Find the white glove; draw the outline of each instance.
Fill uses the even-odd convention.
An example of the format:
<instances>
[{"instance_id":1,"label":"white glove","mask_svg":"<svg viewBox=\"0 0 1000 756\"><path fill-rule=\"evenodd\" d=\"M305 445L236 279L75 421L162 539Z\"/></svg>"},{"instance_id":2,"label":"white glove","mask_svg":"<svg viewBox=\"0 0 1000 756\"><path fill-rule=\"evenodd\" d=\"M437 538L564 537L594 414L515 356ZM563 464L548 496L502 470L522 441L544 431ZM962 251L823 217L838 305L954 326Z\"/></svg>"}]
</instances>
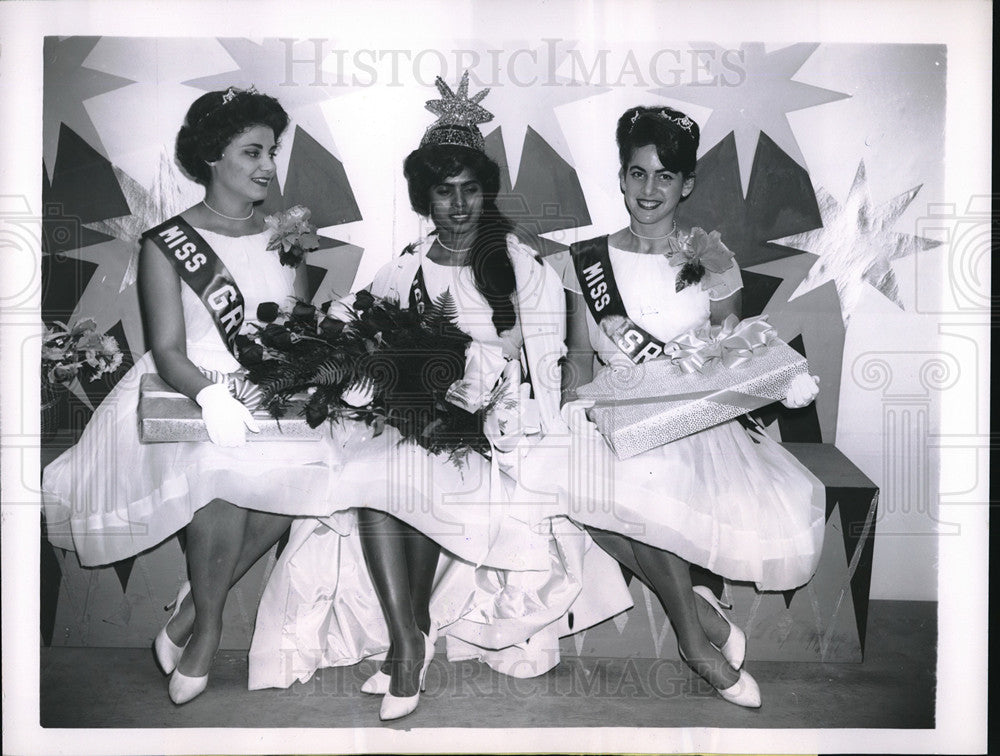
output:
<instances>
[{"instance_id":1,"label":"white glove","mask_svg":"<svg viewBox=\"0 0 1000 756\"><path fill-rule=\"evenodd\" d=\"M351 323L357 318L358 312L351 306L355 300L354 295L348 295L347 297L337 300L331 302L327 312L327 316L345 323Z\"/></svg>"},{"instance_id":2,"label":"white glove","mask_svg":"<svg viewBox=\"0 0 1000 756\"><path fill-rule=\"evenodd\" d=\"M350 406L357 408L365 407L373 402L375 391L375 385L373 380L369 378L362 378L352 384L341 393L341 401Z\"/></svg>"},{"instance_id":3,"label":"white glove","mask_svg":"<svg viewBox=\"0 0 1000 756\"><path fill-rule=\"evenodd\" d=\"M564 403L559 411L563 420L572 431L578 432L586 428L591 423L586 413L595 405L595 401L591 399L578 399Z\"/></svg>"},{"instance_id":4,"label":"white glove","mask_svg":"<svg viewBox=\"0 0 1000 756\"><path fill-rule=\"evenodd\" d=\"M501 350L492 345L470 344L467 351L463 377L452 384L446 393L446 400L470 412L477 412L490 400L498 381L511 364L504 358ZM520 384L519 378L513 385Z\"/></svg>"},{"instance_id":5,"label":"white glove","mask_svg":"<svg viewBox=\"0 0 1000 756\"><path fill-rule=\"evenodd\" d=\"M245 428L257 433L260 429L248 409L231 395L226 385L221 383L214 383L205 387L196 395L195 400L202 409L202 415L211 441L219 446L228 447L240 446L246 443Z\"/></svg>"},{"instance_id":6,"label":"white glove","mask_svg":"<svg viewBox=\"0 0 1000 756\"><path fill-rule=\"evenodd\" d=\"M541 431L540 413L537 401L530 397L531 387L528 383L520 383L520 363L509 361L502 374L501 394L494 408L486 415L483 432L497 450L508 451L516 447L524 436L537 434Z\"/></svg>"},{"instance_id":7,"label":"white glove","mask_svg":"<svg viewBox=\"0 0 1000 756\"><path fill-rule=\"evenodd\" d=\"M781 403L788 408L801 408L806 406L812 402L818 394L819 390L819 377L806 374L799 374L793 378L789 386L786 396Z\"/></svg>"}]
</instances>

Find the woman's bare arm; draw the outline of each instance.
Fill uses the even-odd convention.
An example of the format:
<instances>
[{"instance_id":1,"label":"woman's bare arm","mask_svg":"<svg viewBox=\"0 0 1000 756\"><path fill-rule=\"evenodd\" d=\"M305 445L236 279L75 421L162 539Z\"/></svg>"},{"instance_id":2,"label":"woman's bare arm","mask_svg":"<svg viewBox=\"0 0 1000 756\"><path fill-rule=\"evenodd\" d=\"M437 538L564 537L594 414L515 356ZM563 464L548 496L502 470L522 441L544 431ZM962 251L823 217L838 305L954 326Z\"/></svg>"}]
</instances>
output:
<instances>
[{"instance_id":1,"label":"woman's bare arm","mask_svg":"<svg viewBox=\"0 0 1000 756\"><path fill-rule=\"evenodd\" d=\"M733 314L740 318L742 317L742 290L738 290L725 299L710 302L710 322L714 325L720 325L729 315Z\"/></svg>"},{"instance_id":2,"label":"woman's bare arm","mask_svg":"<svg viewBox=\"0 0 1000 756\"><path fill-rule=\"evenodd\" d=\"M181 280L163 253L151 241L145 241L140 251L138 277L143 315L146 326L147 337L158 372L164 380L177 390L192 398L211 383L188 358L186 352L186 338L181 299Z\"/></svg>"},{"instance_id":3,"label":"woman's bare arm","mask_svg":"<svg viewBox=\"0 0 1000 756\"><path fill-rule=\"evenodd\" d=\"M588 330L586 304L582 295L575 292L567 292L567 315L568 319L567 336L567 353L562 372L562 391L563 403L576 399L576 388L590 382L593 377L594 350L591 344Z\"/></svg>"}]
</instances>

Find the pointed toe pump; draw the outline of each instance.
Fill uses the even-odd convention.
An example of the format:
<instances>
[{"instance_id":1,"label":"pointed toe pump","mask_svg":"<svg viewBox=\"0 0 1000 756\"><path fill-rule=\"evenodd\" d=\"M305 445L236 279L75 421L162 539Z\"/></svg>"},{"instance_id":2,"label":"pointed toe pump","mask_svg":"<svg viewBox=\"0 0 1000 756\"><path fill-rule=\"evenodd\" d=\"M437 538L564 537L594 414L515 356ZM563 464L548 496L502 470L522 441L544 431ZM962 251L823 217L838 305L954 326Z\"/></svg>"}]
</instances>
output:
<instances>
[{"instance_id":1,"label":"pointed toe pump","mask_svg":"<svg viewBox=\"0 0 1000 756\"><path fill-rule=\"evenodd\" d=\"M167 610L174 609L166 624L162 627L154 640L154 653L158 664L164 674L169 675L174 671L181 657L185 646L173 643L167 632L167 627L178 613L183 601L190 591L190 581L185 581L181 586L174 602L166 607Z\"/></svg>"}]
</instances>

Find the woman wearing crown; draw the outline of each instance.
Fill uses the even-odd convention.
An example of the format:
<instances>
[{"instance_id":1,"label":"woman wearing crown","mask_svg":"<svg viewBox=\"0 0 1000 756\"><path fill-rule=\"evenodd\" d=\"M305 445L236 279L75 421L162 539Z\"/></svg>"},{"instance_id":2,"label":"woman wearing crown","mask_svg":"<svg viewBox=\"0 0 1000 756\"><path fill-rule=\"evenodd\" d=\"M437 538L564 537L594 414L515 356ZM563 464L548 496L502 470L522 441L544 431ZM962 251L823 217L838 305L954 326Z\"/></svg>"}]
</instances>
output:
<instances>
[{"instance_id":1,"label":"woman wearing crown","mask_svg":"<svg viewBox=\"0 0 1000 756\"><path fill-rule=\"evenodd\" d=\"M792 590L808 581L816 567L822 542L825 508L821 485L805 468L766 435L748 430L735 420L690 435L629 458L618 460L585 414L587 403L573 400L563 407L575 434L574 447L587 455L589 477L567 478L542 453L531 456L520 471L523 485L562 497L570 518L587 528L597 542L657 594L674 629L682 658L729 702L748 707L761 706L757 681L742 667L746 649L745 633L725 616L713 593L703 586L692 587L690 566L695 563L731 580L756 582L763 590ZM619 118L616 134L620 161L619 182L630 224L611 235L574 244L570 249L577 280L570 306L569 357L564 383L565 398L572 399L576 388L590 381L596 365L627 368L664 352L666 343L686 332L739 313L742 283L739 268L717 233L677 226L675 210L694 188L699 129L691 117L670 108L633 107ZM803 375L794 380L784 401L790 408L810 404L818 390L814 377Z\"/></svg>"},{"instance_id":2,"label":"woman wearing crown","mask_svg":"<svg viewBox=\"0 0 1000 756\"><path fill-rule=\"evenodd\" d=\"M447 636L449 658L477 658L515 676L539 675L558 662L558 636L600 621L631 605L619 569L582 531L565 519L537 524L537 502L512 500L514 462L529 436L569 432L560 415L559 362L565 353L565 299L560 279L514 231L495 203L500 182L498 165L488 157L478 125L493 118L479 103L489 90L467 97L468 73L454 93L438 78L442 99L427 104L439 117L403 164L412 209L433 221L434 230L377 273L369 293L418 308L447 292L456 303L458 326L471 337L464 374L447 392L451 401L473 412L489 404L484 430L491 447L489 459L472 453L462 466L400 439L391 428L379 436L359 424L341 426L333 466L331 501L340 510L327 518L297 522L262 598L250 659L250 688L282 686L307 679L318 667L351 664L385 651L386 661L361 689L382 696L380 718L397 719L415 710L438 634ZM584 566L599 577L581 595Z\"/></svg>"}]
</instances>

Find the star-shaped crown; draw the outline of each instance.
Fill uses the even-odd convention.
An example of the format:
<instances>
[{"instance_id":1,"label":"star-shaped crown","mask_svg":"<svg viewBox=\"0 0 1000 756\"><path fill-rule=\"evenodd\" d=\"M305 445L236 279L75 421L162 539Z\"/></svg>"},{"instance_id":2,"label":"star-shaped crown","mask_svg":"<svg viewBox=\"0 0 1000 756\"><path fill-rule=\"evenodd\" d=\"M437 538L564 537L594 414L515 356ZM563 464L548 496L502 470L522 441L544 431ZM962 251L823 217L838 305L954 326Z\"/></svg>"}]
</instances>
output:
<instances>
[{"instance_id":1,"label":"star-shaped crown","mask_svg":"<svg viewBox=\"0 0 1000 756\"><path fill-rule=\"evenodd\" d=\"M469 72L465 70L457 90L453 92L440 76L436 78L436 85L442 99L428 100L425 108L439 117L426 131L421 141L421 146L449 144L467 147L485 152L485 143L478 125L491 121L494 116L479 104L489 92L489 88L483 89L472 97L468 97Z\"/></svg>"}]
</instances>

